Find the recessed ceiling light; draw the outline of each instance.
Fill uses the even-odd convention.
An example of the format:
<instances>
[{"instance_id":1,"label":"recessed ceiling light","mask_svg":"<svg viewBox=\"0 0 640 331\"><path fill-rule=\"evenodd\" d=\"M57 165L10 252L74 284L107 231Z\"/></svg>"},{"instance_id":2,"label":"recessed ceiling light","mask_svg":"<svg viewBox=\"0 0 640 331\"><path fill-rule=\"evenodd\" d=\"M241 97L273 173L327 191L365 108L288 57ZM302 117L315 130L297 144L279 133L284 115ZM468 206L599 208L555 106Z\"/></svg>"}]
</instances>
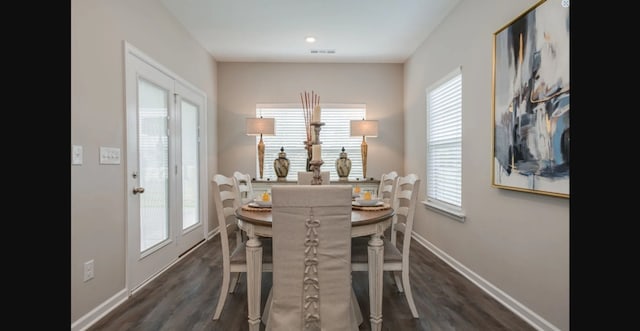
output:
<instances>
[{"instance_id":1,"label":"recessed ceiling light","mask_svg":"<svg viewBox=\"0 0 640 331\"><path fill-rule=\"evenodd\" d=\"M310 36L308 37L306 37L305 40L307 43L313 43L317 40L314 37Z\"/></svg>"}]
</instances>

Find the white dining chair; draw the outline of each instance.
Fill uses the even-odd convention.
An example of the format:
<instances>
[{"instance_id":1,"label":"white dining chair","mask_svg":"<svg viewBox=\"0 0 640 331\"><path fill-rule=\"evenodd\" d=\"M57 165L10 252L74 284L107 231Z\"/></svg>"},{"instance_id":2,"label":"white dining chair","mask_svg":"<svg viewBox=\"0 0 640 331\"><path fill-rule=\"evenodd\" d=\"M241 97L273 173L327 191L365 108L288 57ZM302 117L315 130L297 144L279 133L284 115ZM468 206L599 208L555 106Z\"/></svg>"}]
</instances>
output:
<instances>
[{"instance_id":1,"label":"white dining chair","mask_svg":"<svg viewBox=\"0 0 640 331\"><path fill-rule=\"evenodd\" d=\"M391 204L393 201L398 175L397 171L392 171L388 173L383 173L380 178L380 183L377 194L379 199L380 198L385 202Z\"/></svg>"},{"instance_id":2,"label":"white dining chair","mask_svg":"<svg viewBox=\"0 0 640 331\"><path fill-rule=\"evenodd\" d=\"M272 191L273 267L273 286L266 303L270 306L265 308L266 320L266 331L277 330L323 330L356 331L362 319L358 320L359 309L354 309L351 282L351 185L273 185Z\"/></svg>"},{"instance_id":3,"label":"white dining chair","mask_svg":"<svg viewBox=\"0 0 640 331\"><path fill-rule=\"evenodd\" d=\"M302 185L310 185L312 181L313 177L313 172L303 172L301 171L297 173L297 184ZM330 184L330 172L328 171L321 171L320 173L322 180L322 185Z\"/></svg>"},{"instance_id":4,"label":"white dining chair","mask_svg":"<svg viewBox=\"0 0 640 331\"><path fill-rule=\"evenodd\" d=\"M391 234L390 239L383 237L384 247L383 270L393 272L395 283L399 292L404 292L410 309L414 318L419 318L411 290L409 275L409 261L410 245L412 238L412 232L415 210L421 181L416 174L409 174L406 176L398 176L396 186L396 191L392 206L395 212L391 226ZM352 271L368 271L368 238L353 238L352 243ZM397 240L398 232L402 233L403 237L401 249L397 248Z\"/></svg>"},{"instance_id":5,"label":"white dining chair","mask_svg":"<svg viewBox=\"0 0 640 331\"><path fill-rule=\"evenodd\" d=\"M219 299L214 313L213 320L218 320L223 309L228 293L233 293L237 285L240 274L247 272L246 253L245 244L242 240L241 232L237 224L237 220L235 216L235 210L241 206L238 200L237 184L234 177L228 177L217 173L212 179L214 192L213 197L217 217L219 225L219 233L221 240L222 251L223 277ZM262 257L263 265L263 271L270 272L273 270L272 263L272 245L270 239L265 238L262 242L263 248L263 253ZM234 247L230 247L229 236L235 233L236 238Z\"/></svg>"},{"instance_id":6,"label":"white dining chair","mask_svg":"<svg viewBox=\"0 0 640 331\"><path fill-rule=\"evenodd\" d=\"M241 204L245 204L251 202L255 197L254 191L252 185L252 181L251 177L248 173L244 173L237 171L233 172L233 176L236 180L238 191L240 198Z\"/></svg>"}]
</instances>

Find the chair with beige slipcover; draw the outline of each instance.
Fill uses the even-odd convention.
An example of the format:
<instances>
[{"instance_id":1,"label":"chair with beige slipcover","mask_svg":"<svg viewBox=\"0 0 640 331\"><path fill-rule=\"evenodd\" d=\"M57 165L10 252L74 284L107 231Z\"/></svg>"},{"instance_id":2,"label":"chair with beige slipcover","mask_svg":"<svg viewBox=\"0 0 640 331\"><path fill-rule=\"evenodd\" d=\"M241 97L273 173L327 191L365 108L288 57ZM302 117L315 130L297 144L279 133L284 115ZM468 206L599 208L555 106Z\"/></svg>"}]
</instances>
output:
<instances>
[{"instance_id":1,"label":"chair with beige slipcover","mask_svg":"<svg viewBox=\"0 0 640 331\"><path fill-rule=\"evenodd\" d=\"M297 184L302 185L311 185L311 184L313 177L313 172L303 172L301 171L297 173ZM321 171L320 173L322 180L322 185L330 184L330 172L328 171Z\"/></svg>"},{"instance_id":2,"label":"chair with beige slipcover","mask_svg":"<svg viewBox=\"0 0 640 331\"><path fill-rule=\"evenodd\" d=\"M276 330L280 331L321 330L356 331L362 318L359 308L354 306L354 299L351 284L351 185L273 185L272 190L273 268L273 286L265 307L266 321L266 331Z\"/></svg>"}]
</instances>

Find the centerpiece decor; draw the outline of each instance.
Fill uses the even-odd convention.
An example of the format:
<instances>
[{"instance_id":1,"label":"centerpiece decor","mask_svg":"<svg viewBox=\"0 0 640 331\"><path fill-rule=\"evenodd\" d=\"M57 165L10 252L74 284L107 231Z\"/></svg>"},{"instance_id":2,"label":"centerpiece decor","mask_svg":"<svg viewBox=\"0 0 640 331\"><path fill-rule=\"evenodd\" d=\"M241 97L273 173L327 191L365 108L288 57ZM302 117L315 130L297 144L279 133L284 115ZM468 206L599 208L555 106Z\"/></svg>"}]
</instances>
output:
<instances>
[{"instance_id":1,"label":"centerpiece decor","mask_svg":"<svg viewBox=\"0 0 640 331\"><path fill-rule=\"evenodd\" d=\"M320 97L312 91L310 95L307 91L300 94L301 98L307 138L304 143L307 150L307 158L306 171L313 172L313 178L311 182L312 185L317 185L322 184L322 180L320 171L320 167L324 163L321 156L321 142L319 139L319 135L321 128L325 123L321 122L321 116Z\"/></svg>"}]
</instances>

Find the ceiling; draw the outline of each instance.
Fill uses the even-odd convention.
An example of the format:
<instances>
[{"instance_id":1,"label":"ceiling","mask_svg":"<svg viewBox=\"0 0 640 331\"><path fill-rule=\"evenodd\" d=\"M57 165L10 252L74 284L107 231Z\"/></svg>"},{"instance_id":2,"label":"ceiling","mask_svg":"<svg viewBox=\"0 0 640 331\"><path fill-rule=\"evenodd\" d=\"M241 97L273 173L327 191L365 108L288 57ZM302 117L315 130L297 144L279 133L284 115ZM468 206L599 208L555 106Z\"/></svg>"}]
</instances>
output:
<instances>
[{"instance_id":1,"label":"ceiling","mask_svg":"<svg viewBox=\"0 0 640 331\"><path fill-rule=\"evenodd\" d=\"M160 0L170 11L218 62L257 62L402 63L407 59L446 16L460 0L234 0ZM305 42L306 36L314 36L317 42L310 44Z\"/></svg>"}]
</instances>

